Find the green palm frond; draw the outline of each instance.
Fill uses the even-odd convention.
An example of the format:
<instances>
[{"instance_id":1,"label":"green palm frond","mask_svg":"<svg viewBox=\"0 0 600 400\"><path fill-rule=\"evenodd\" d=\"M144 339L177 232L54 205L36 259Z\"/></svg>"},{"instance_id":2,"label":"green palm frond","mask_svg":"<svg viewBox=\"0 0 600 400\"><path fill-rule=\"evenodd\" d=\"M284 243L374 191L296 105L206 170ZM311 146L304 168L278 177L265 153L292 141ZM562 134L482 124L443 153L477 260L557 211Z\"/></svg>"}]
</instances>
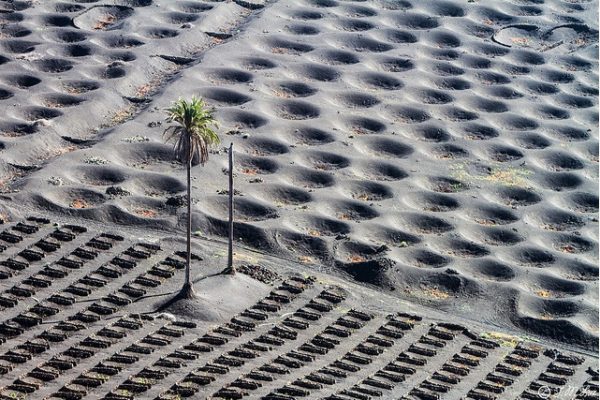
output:
<instances>
[{"instance_id":1,"label":"green palm frond","mask_svg":"<svg viewBox=\"0 0 600 400\"><path fill-rule=\"evenodd\" d=\"M188 163L196 157L198 157L199 163L203 165L208 161L209 154L208 151L210 147L220 144L220 140L215 130L219 126L213 115L215 110L208 108L207 104L201 99L194 96L189 102L181 98L175 102L166 110L167 114L166 122L176 124L170 126L164 131L163 135L166 141L174 141L174 152L178 160L184 163Z\"/></svg>"}]
</instances>

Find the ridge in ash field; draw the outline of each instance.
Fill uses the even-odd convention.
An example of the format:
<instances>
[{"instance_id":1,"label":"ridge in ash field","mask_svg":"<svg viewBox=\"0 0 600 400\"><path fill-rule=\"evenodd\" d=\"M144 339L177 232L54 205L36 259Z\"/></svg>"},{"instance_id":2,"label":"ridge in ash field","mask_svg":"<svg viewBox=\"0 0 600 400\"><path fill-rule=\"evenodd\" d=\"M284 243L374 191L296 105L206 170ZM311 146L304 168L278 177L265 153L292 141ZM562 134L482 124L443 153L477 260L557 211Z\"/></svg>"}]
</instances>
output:
<instances>
[{"instance_id":1,"label":"ridge in ash field","mask_svg":"<svg viewBox=\"0 0 600 400\"><path fill-rule=\"evenodd\" d=\"M9 207L101 221L171 230L182 225L185 175L162 140L164 109L173 99L199 94L216 107L224 145L233 142L236 153L236 239L239 244L326 270L448 312L594 351L598 342L598 54L597 1L482 1L376 0L365 2L336 0L224 1L122 1L112 2L1 2L0 104L8 110L0 120L0 180ZM215 149L207 166L194 168L194 230L205 236L226 236L227 204L226 151Z\"/></svg>"}]
</instances>

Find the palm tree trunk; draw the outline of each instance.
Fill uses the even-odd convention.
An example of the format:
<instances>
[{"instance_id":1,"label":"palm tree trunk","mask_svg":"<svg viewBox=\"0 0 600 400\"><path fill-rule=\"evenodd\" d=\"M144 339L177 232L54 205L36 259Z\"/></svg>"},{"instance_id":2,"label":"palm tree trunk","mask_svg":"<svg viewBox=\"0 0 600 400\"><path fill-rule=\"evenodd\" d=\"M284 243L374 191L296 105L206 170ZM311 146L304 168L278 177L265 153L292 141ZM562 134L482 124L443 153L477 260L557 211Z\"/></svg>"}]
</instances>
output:
<instances>
[{"instance_id":1,"label":"palm tree trunk","mask_svg":"<svg viewBox=\"0 0 600 400\"><path fill-rule=\"evenodd\" d=\"M192 202L191 195L191 157L187 164L187 230L186 228L187 238L186 259L185 282L181 294L186 298L193 298L195 295L191 278L191 239L192 219L191 206Z\"/></svg>"}]
</instances>

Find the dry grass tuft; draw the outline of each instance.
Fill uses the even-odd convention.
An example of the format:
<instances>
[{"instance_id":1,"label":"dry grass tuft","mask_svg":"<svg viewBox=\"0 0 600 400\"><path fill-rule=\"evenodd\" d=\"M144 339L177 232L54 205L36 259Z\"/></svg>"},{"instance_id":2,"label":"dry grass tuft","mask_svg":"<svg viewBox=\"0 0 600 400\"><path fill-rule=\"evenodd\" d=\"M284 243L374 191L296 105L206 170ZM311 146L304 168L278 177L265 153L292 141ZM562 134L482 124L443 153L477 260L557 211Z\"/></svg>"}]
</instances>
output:
<instances>
[{"instance_id":1,"label":"dry grass tuft","mask_svg":"<svg viewBox=\"0 0 600 400\"><path fill-rule=\"evenodd\" d=\"M101 18L94 24L93 29L96 30L103 30L105 29L116 21L116 16L109 14L107 14Z\"/></svg>"},{"instance_id":2,"label":"dry grass tuft","mask_svg":"<svg viewBox=\"0 0 600 400\"><path fill-rule=\"evenodd\" d=\"M80 209L84 209L89 207L89 205L87 201L83 199L77 198L73 200L70 205L71 208Z\"/></svg>"},{"instance_id":3,"label":"dry grass tuft","mask_svg":"<svg viewBox=\"0 0 600 400\"><path fill-rule=\"evenodd\" d=\"M525 46L529 45L529 39L524 37L512 37L511 40L511 42L518 45Z\"/></svg>"},{"instance_id":4,"label":"dry grass tuft","mask_svg":"<svg viewBox=\"0 0 600 400\"><path fill-rule=\"evenodd\" d=\"M129 106L115 112L111 118L110 121L111 126L118 125L132 118L134 113L135 108L133 106Z\"/></svg>"},{"instance_id":5,"label":"dry grass tuft","mask_svg":"<svg viewBox=\"0 0 600 400\"><path fill-rule=\"evenodd\" d=\"M366 258L362 256L358 255L353 255L348 257L348 261L352 263L358 263L365 262L366 260Z\"/></svg>"},{"instance_id":6,"label":"dry grass tuft","mask_svg":"<svg viewBox=\"0 0 600 400\"><path fill-rule=\"evenodd\" d=\"M503 347L508 347L513 348L517 346L522 340L521 338L511 335L501 333L497 332L485 332L481 334L482 338L491 339L499 343Z\"/></svg>"},{"instance_id":7,"label":"dry grass tuft","mask_svg":"<svg viewBox=\"0 0 600 400\"><path fill-rule=\"evenodd\" d=\"M137 208L132 211L135 213L135 214L146 218L153 218L157 216L158 214L156 211L144 208Z\"/></svg>"},{"instance_id":8,"label":"dry grass tuft","mask_svg":"<svg viewBox=\"0 0 600 400\"><path fill-rule=\"evenodd\" d=\"M240 171L244 174L247 175L257 175L259 171L255 168L244 168Z\"/></svg>"},{"instance_id":9,"label":"dry grass tuft","mask_svg":"<svg viewBox=\"0 0 600 400\"><path fill-rule=\"evenodd\" d=\"M503 166L495 166L482 169L480 165L473 164L468 162L460 162L450 166L452 173L452 177L461 181L467 182L470 184L477 182L488 182L500 184L507 186L526 187L530 187L528 177L535 172L525 167Z\"/></svg>"},{"instance_id":10,"label":"dry grass tuft","mask_svg":"<svg viewBox=\"0 0 600 400\"><path fill-rule=\"evenodd\" d=\"M424 287L426 288L422 288L424 294L428 297L436 299L446 299L450 297L450 294L436 287L431 288L429 287Z\"/></svg>"},{"instance_id":11,"label":"dry grass tuft","mask_svg":"<svg viewBox=\"0 0 600 400\"><path fill-rule=\"evenodd\" d=\"M551 292L547 290L536 290L535 293L538 296L544 298L548 298L552 297L551 294Z\"/></svg>"}]
</instances>

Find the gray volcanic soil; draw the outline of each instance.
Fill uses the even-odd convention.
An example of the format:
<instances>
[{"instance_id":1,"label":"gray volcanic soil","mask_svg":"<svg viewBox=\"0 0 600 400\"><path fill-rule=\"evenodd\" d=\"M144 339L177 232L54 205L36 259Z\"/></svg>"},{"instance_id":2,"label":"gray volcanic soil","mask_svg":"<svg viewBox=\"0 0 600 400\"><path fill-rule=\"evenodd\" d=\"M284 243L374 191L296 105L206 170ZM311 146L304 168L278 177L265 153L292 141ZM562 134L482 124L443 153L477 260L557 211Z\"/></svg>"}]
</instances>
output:
<instances>
[{"instance_id":1,"label":"gray volcanic soil","mask_svg":"<svg viewBox=\"0 0 600 400\"><path fill-rule=\"evenodd\" d=\"M236 153L236 236L237 244L311 265L382 289L400 297L472 319L593 350L598 341L598 62L597 1L397 1L287 0L260 2L122 0L114 2L3 2L0 66L0 103L8 109L0 122L0 174L7 207L121 224L172 230L182 226L184 214L177 197L185 188L184 172L162 140L164 109L173 99L199 94L216 107L224 146L233 141ZM194 230L204 237L226 236L226 154L224 148L215 151L208 166L194 168Z\"/></svg>"}]
</instances>

